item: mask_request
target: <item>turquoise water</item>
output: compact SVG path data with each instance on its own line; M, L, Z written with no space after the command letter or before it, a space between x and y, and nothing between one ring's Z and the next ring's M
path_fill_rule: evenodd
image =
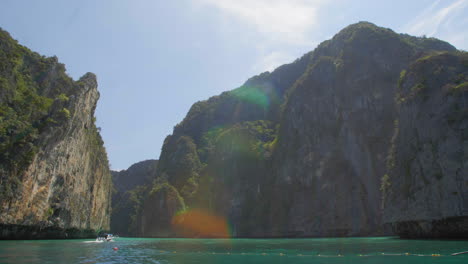
M112 242L97 243L90 240L52 240L30 241L0 241L0 263L168 263L204 263L208 264L221 263L266 263L270 264L281 263L396 263L400 264L407 263L468 263L468 255L450 256L453 252L468 251L468 241L409 240L402 240L395 238L344 238L322 239L159 239L119 238ZM432 254L441 254L433 257ZM112 249L118 247L117 251Z

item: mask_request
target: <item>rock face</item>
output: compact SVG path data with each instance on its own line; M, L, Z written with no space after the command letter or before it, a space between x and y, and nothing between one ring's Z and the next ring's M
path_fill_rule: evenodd
M111 171L115 190L112 195L112 202L111 229L112 232L121 236L136 236L136 217L141 205L141 196L155 177L158 160L146 160L132 165L127 170L117 171Z
M64 66L58 62L56 58L47 58L39 55L18 44L4 31L0 31L0 63L1 67L0 80L0 135L1 139L0 172L0 237L9 239L81 237L94 236L96 230L109 229L110 213L110 193L112 186L107 156L98 130L95 125L94 112L99 96L95 74L88 73L75 82L65 74Z
M404 237L468 237L468 53L444 53L422 58L413 63L406 72L402 73L397 99L398 105L398 115L389 161L389 173L383 179L382 185L385 198L385 206L384 221L393 223L397 233Z
M152 181L155 177L158 160L145 160L131 165L128 169L120 171L111 171L113 179L114 187L118 193L127 192L125 191L131 190L141 185L146 185Z
M164 184L158 185L151 190L145 199L141 212L144 212L138 219L138 227L137 232L138 236L154 236L156 233L158 237L174 237L178 236L177 232L167 227L170 227L172 223L172 219L177 213L186 209L183 199L179 194L176 188L166 183Z
M250 79L241 87L193 105L186 117L165 140L153 187L147 193L139 219L139 236L184 236L173 222L192 210L200 210L224 219L230 223L232 236L243 237L290 237L371 235L382 234L382 223L380 179L386 172L385 165L397 113L394 99L400 72L413 61L434 51L455 51L454 47L439 40L402 35L366 22L349 26L296 61ZM216 235L192 230L192 236L214 236Z

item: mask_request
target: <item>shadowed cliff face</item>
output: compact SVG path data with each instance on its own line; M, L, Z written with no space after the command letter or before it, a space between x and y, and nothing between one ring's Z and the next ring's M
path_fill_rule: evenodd
M140 236L184 236L170 220L199 209L228 221L233 236L255 237L294 236L331 236L374 235L382 233L380 179L385 173L385 161L390 145L396 111L394 99L400 72L417 58L436 50L455 50L452 46L439 40L399 35L388 29L380 28L370 23L362 22L346 28L330 40L319 45L316 49L290 64L281 66L272 73L265 73L250 79L242 87L195 104L182 122L175 127L174 133L166 138L160 158L155 184L145 200L139 223ZM192 236L215 236L200 232L192 231Z
M343 30L331 40L320 45L315 51L309 69L292 87L286 101L281 122L277 151L274 159L276 182L281 188L273 192L280 192L286 189L290 196L272 196L279 200L273 203L288 205L272 213L272 223L280 233L299 234L309 234L324 236L347 235L368 235L381 233L380 179L385 173L385 163L393 130L393 122L395 118L394 98L400 71L412 61L428 50L422 45L416 45L415 38L399 35L387 29L378 28L369 24L357 24ZM434 49L453 49L447 45L428 45ZM285 219L280 225L274 223L277 217Z
M405 237L468 237L468 231L468 96L468 53L444 53L422 58L413 63L402 75L397 97L398 109L397 121L389 159L389 173L383 179L382 185L385 199L384 204L385 208L384 221L393 223L397 233Z
M151 183L155 176L158 160L146 160L132 165L126 170L118 171L112 171L114 190L112 196L112 203L111 228L112 232L121 236L136 236L136 221L137 213L140 209L141 205L141 197L142 195Z
M66 237L65 230L71 230L68 236L90 236L92 230L109 229L111 179L107 157L102 140L95 125L94 112L99 96L95 74L88 73L75 82L67 76L63 65L57 62L57 58L45 58L17 44L7 33L1 31L0 45L2 58L1 87L1 122L2 152L0 167L1 188L0 213L1 237L12 238L31 238Z

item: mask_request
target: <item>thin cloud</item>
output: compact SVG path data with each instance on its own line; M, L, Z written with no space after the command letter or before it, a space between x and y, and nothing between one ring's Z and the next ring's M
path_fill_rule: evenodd
M256 31L271 40L293 44L304 44L309 42L308 34L312 29L318 25L318 14L319 8L327 1L323 0L231 0L194 0L198 3L214 7L242 23L252 25Z
M450 42L460 48L468 48L468 22L466 18L466 15L468 7L468 0L446 1L438 0L424 10L411 21L403 27L402 31L415 35L426 35L430 37L437 37Z
M286 53L285 53L274 51L265 56L262 57L252 68L254 71L259 72L268 71L272 71L277 67L283 64L290 62L294 60L294 57Z
M319 23L321 19L322 10L330 5L330 1L324 0L192 0L198 7L209 8L221 14L222 21L230 21L224 25L233 25L232 21L243 27L246 31L243 37L247 37L247 41L257 50L257 56L256 61L251 68L255 73L267 71L271 71L282 64L292 62L297 55L297 50L312 49L317 42L316 33L319 29ZM333 3L337 4L338 0Z

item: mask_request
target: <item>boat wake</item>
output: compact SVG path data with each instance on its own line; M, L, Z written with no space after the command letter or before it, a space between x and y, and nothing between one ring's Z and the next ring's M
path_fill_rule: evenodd
M101 240L95 240L93 241L83 241L83 243L102 243L106 241Z

